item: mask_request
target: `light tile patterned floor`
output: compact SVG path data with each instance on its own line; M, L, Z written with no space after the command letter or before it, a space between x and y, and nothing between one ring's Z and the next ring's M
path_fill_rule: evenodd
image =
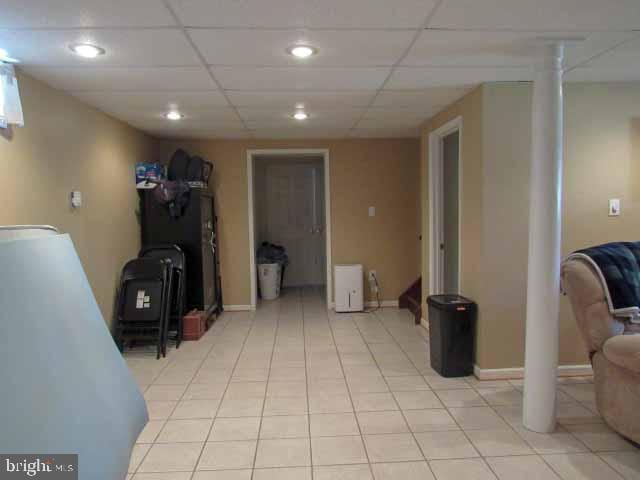
M558 390L559 427L555 433L547 435L526 431L521 425L522 381L481 382L474 378L444 379L429 368L427 332L414 324L406 311L385 308L374 313L353 315L328 313L319 289L287 290L279 301L263 303L256 313L225 313L199 342L186 342L162 360L143 352L129 352L126 357L147 399L151 421L140 436L131 459L129 480L489 480L525 480L640 479L640 451L606 427L595 411L592 381L588 378L560 379Z

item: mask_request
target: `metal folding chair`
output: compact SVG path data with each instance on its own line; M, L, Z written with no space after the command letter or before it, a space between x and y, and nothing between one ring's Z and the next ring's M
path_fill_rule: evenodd
M186 258L184 253L180 247L176 245L166 244L161 245L153 245L142 248L139 254L139 258L152 258L169 260L171 264L172 287L170 293L170 306L169 319L167 331L175 331L176 348L178 349L182 340L183 330L183 318L185 314L186 294Z
M172 269L170 260L157 258L139 258L127 262L123 268L118 299L117 312L116 340L121 351L124 351L126 340L155 340L157 348L157 359L166 355L166 342L172 283Z

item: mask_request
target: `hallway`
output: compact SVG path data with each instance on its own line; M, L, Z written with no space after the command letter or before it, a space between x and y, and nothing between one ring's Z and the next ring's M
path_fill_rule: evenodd
M327 312L321 289L287 289L278 301L262 303L257 312L226 312L199 342L187 342L158 362L150 354L134 352L126 358L144 392L151 419L133 451L130 480L339 480L375 480L540 479L637 479L640 466L638 450L604 426L595 411L591 378L561 379L558 389L558 414L561 425L551 436L524 431L521 425L521 381L480 382L474 378L443 379L429 367L427 331L414 325L407 311L390 308L367 314L350 315Z

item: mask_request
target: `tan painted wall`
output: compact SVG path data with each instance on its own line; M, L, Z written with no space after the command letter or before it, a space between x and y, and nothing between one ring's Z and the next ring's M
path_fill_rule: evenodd
M530 148L531 84L522 83L503 83L483 85L481 102L472 105L481 115L482 138L480 152L482 173L478 176L481 194L481 249L474 264L481 266L476 278L482 281L475 290L480 309L476 358L478 365L484 369L522 367L524 359L524 349L528 239L528 193ZM640 239L640 84L566 84L565 89L565 156L563 190L563 255L576 249L609 241ZM567 365L589 363L567 300L563 298L561 302L560 363ZM440 122L429 122L428 126L436 127L474 97L473 93L445 111ZM607 217L608 198L622 198L622 216ZM476 154L470 161L464 148L463 162L477 161ZM462 290L472 296L468 288ZM423 206L426 194L423 190Z
M460 279L461 293L474 299L479 297L483 279L480 274L481 248L481 226L482 199L481 181L483 169L482 160L482 149L483 143L482 128L483 86L476 89L428 121L423 125L421 137L421 203L423 286L423 316L427 320L426 298L429 293L429 204L428 192L429 178L428 172L429 152L429 134L457 117L462 117L461 158L462 177L461 226L460 230L461 236L460 251L461 275Z
M101 310L107 322L111 321L114 292L121 266L125 260L137 255L140 234L135 212L137 205L137 195L134 187L133 166L136 161L148 160L153 152L152 139L90 107L25 75L18 75L26 126L22 128L15 128L10 132L0 130L0 156L3 172L0 176L0 188L3 198L3 205L0 209L0 224L50 224L71 235ZM76 211L71 210L69 196L72 190L82 190L84 206Z
M482 213L483 230L482 241L482 274L486 280L481 290L480 307L483 311L479 326L476 362L482 368L502 368L523 365L527 274L528 240L530 119L531 115L530 85L525 83L486 84L483 93L483 170L482 183L483 206Z
M417 139L355 139L351 140L295 140L285 141L255 140L163 141L158 146L159 157L166 159L179 146L209 159L215 163L213 186L217 203L219 219L222 281L225 305L246 305L250 303L249 238L248 228L246 149L291 148L328 148L330 153L332 236L333 263L363 263L365 270L374 269L378 272L383 300L395 300L420 274L419 213L419 143ZM376 217L368 217L367 210L370 205L376 206Z
M569 84L565 91L565 174L563 201L563 254L567 254L577 249L610 241L640 241L640 83L628 84L614 84ZM564 298L561 304L561 363L586 363L586 352L578 337L568 300ZM608 218L608 198L621 198L621 216Z

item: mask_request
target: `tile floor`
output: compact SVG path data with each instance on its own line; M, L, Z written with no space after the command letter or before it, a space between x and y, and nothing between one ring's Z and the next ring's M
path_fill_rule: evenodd
M127 353L126 358L145 394L151 419L139 438L131 459L129 480L497 480L525 480L640 479L640 451L607 428L594 409L593 385L590 378L560 379L558 389L559 429L550 435L529 432L521 426L522 381L481 382L474 378L448 379L440 377L429 367L427 333L420 327L415 327L406 311L385 308L374 313L353 315L328 313L319 289L288 290L280 300L262 304L257 312L225 313L199 342L187 342L160 360L144 352Z

